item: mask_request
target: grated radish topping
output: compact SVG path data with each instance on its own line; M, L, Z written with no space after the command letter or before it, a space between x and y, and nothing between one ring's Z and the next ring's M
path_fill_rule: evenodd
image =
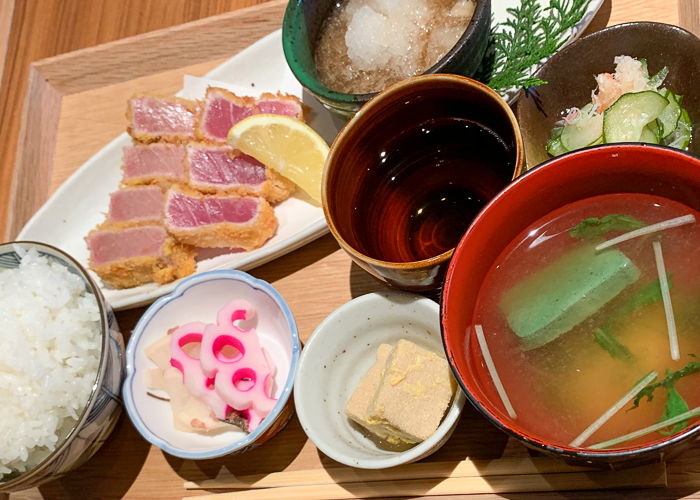
M603 425L634 397L638 393L645 387L655 379L658 375L656 371L652 371L641 380L619 400L594 422L587 428L576 438L570 443L570 447L579 447L584 442Z
M596 252L637 237L695 222L695 217L691 214L671 219L647 226L628 232L599 244L595 248Z
M659 241L654 241L653 246L656 262L657 269L664 307L667 324L667 329L672 360L680 360L680 355L674 315L670 295L670 291L667 279L661 246Z
M509 415L512 419L516 419L517 415L505 391L492 359L481 325L475 325L475 330L478 342L488 370L500 397Z

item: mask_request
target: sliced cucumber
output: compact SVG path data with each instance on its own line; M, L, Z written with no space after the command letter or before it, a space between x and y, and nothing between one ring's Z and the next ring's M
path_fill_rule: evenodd
M570 151L591 145L599 139L603 133L603 114L592 113L592 106L593 105L582 108L579 119L573 123L565 126L561 134L561 142L564 148Z
M547 143L547 151L550 155L554 156L558 156L569 151L562 145L560 138L555 139L550 139Z
M664 139L664 144L668 145L668 146L680 149L687 149L691 139L692 129L692 123L686 110L684 108L681 112L676 129L669 136Z
M670 102L656 91L644 91L642 92L624 94L605 111L603 123L604 140L606 143L629 142L639 141L644 127L649 123L657 119Z
M648 84L651 88L656 89L661 85L667 76L669 72L668 67L663 67L658 73L648 79Z
M661 140L662 128L660 124L658 119L651 122L645 126L645 129L647 129L652 133L654 134L657 143Z
M660 132L659 137L662 139L668 136L676 129L681 113L681 108L672 92L668 91L666 97L669 103L659 116L657 120L660 126Z
M658 136L647 124L642 130L641 137L640 135L639 141L644 143L653 144L659 144L660 141ZM655 121L651 123L656 123Z

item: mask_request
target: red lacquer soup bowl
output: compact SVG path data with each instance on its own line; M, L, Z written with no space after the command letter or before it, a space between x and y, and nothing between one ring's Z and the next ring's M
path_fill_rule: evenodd
M496 426L534 449L556 455L574 463L614 468L625 467L656 461L678 453L697 434L700 423L693 423L680 433L648 442L641 446L603 450L577 448L549 442L518 426L518 420L509 419L484 362L473 326L479 290L493 263L517 236L532 223L564 205L599 195L621 193L637 193L657 195L682 203L695 210L700 210L700 159L678 150L641 144L618 144L588 148L558 157L535 168L509 185L479 213L459 243L449 266L442 295L441 320L443 340L448 358L456 378L474 406Z

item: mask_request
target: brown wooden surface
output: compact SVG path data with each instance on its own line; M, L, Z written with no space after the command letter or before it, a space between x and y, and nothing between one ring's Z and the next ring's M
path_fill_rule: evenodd
M28 63L47 56L194 19L260 2L247 0L212 1L160 0L121 1L117 0L0 0L0 45L7 37L5 68L0 103L2 122L0 142L0 201L9 199L9 180L14 172L16 183L8 214L0 207L0 228L12 238L35 209L82 163L124 129L123 112L126 97L136 90L174 92L179 88L183 73L201 75L261 36L278 27L286 0L275 0L247 10L198 21L194 23L36 62L29 70ZM36 489L9 496L13 498L177 498L201 493L184 491L182 481L214 477L223 465L236 474L252 474L338 465L317 451L305 436L296 418L268 444L243 455L202 462L187 461L168 456L142 439L123 415L113 435L92 460L65 477ZM352 263L329 235L291 254L252 271L255 276L272 282L289 302L304 341L327 314L351 298L382 287ZM525 456L530 452L501 433L467 406L456 432L446 446L429 459L434 461ZM698 14L696 0L606 0L590 30L631 20L652 20L699 27L698 19L680 19L679 12ZM628 492L580 493L575 498L674 498L685 496L700 498L700 449L669 464L669 481L673 489ZM121 312L118 319L126 336L144 309ZM572 494L553 494L506 495L510 498L572 498ZM23 95L29 96L25 110L24 127L20 128ZM14 11L9 30L3 31L7 11Z

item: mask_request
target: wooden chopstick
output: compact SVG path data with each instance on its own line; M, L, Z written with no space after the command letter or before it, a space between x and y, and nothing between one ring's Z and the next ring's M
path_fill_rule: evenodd
M492 493L587 490L638 487L663 487L667 485L665 464L661 463L623 471L599 471L535 474L458 477L396 481L379 481L375 482L313 485L260 489L205 495L197 498L203 500L295 500L301 498L308 500L344 499L401 496L417 496Z
M445 478L503 475L541 474L583 471L591 471L588 467L567 465L563 460L546 457L504 458L490 460L467 460L451 462L428 462L408 464L386 469L373 470L357 469L349 467L324 468L307 470L288 471L256 475L236 476L223 468L216 478L195 482L188 481L183 484L186 489L243 489L344 483Z

